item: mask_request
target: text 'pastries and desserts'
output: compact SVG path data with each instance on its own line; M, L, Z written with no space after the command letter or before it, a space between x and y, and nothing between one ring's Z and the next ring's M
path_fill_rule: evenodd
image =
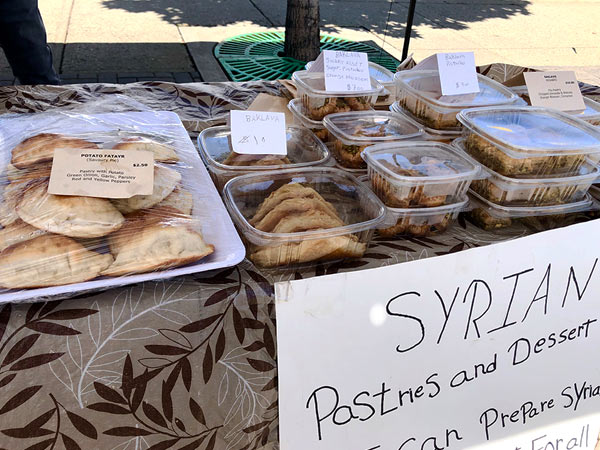
M175 163L179 161L179 159L174 148L170 146L160 143L148 138L140 137L133 137L122 140L112 148L115 150L138 150L149 151L153 153L155 162L170 163Z
M124 219L121 213L106 199L90 197L52 195L47 192L48 186L47 179L32 183L26 188L16 209L18 216L25 222L37 228L47 231L72 237L90 238L104 236L118 229L123 225Z
M297 233L314 230L322 230L345 226L344 222L339 216L334 206L328 202L317 192L312 188L296 183L290 183L283 186L269 195L258 208L256 213L249 222L258 230L265 232L280 233ZM356 236L351 234L317 239L308 239L272 246L252 246L249 257L256 264L263 267L272 267L294 263L302 263L320 260L330 260L348 257L360 257L366 249L366 244L360 242Z
M105 276L121 276L136 273L141 273L179 266L197 261L214 252L214 246L206 243L202 235L197 229L197 221L172 208L164 207L134 214L128 218L127 223L118 231L110 235L108 239L110 250L114 257L114 263L101 273Z
M0 269L0 287L11 289L36 288L54 286L83 282L95 278L112 263L113 259L110 254L102 254L87 250L86 248L72 239L57 235L47 234L14 245L4 250L0 255L2 262Z
M177 171L167 167L156 164L154 168L154 182L153 193L149 195L137 195L124 199L114 199L112 201L116 208L124 214L128 214L138 210L150 208L158 204L170 195L181 180L181 174Z
M26 169L38 164L52 161L54 154L54 150L58 148L98 148L97 144L79 138L50 133L42 133L26 139L16 146L12 151L12 157L11 161L12 165L18 169Z

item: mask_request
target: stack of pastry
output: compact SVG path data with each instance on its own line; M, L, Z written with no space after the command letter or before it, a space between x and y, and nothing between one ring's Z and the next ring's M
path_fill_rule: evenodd
M97 144L82 139L55 134L40 134L27 139L13 149L11 161L6 174L9 184L5 185L0 200L0 257L0 287L12 289L43 287L82 282L101 276L118 276L168 268L198 260L215 251L213 246L206 244L191 215L193 204L192 195L181 186L181 173L165 165L155 164L153 193L149 195L137 195L130 198L113 200L92 197L51 195L47 191L54 148L98 148ZM113 148L121 150L135 149L151 151L157 163L176 163L179 159L173 148L145 138L131 138L121 142Z
M299 233L314 230L322 230L346 226L334 206L323 198L317 191L310 187L297 183L289 183L272 192L260 205L249 222L256 229L264 232L275 233ZM366 249L366 245L360 242L356 236L347 234L338 236L290 241L280 245L265 246L251 245L249 252L249 258L256 264L263 267L270 267L324 260L330 260L351 257L361 257Z

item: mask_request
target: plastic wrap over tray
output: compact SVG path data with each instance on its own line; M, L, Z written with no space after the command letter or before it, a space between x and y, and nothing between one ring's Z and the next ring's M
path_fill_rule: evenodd
M109 114L43 113L33 115L3 116L0 120L0 274L0 301L65 295L69 293L191 273L235 264L243 258L243 247L188 135L175 113L147 111ZM153 163L152 192L146 195L125 194L123 198L108 198L83 195L54 195L47 192L55 148L85 149L92 155L100 155L109 150L118 150L121 155L130 152L148 152ZM104 172L94 172L96 178L104 178ZM106 176L121 177L108 169ZM79 169L74 159L74 174Z

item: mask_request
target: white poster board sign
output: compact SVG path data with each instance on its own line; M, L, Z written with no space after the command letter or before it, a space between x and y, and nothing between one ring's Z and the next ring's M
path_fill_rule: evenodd
M600 222L594 221L506 242L439 257L363 271L276 284L279 387L280 437L281 450L427 450L438 449L543 450L594 449L600 428L600 244L597 237Z

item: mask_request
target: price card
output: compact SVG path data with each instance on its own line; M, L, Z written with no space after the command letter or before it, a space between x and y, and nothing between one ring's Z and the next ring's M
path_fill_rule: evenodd
M231 130L231 140L234 152L241 154L252 154L287 155L286 134L285 114L278 112L254 111L241 111L235 110L231 112L230 120Z
M564 111L581 111L585 109L585 104L574 71L556 71L554 72L524 72L524 76L532 106L536 106L552 108Z
M326 91L337 92L351 92L368 90L372 89L370 78L368 59L366 53L356 52L348 52L324 50L322 53L325 77L325 85Z
M80 149L67 148L63 149L55 149L51 173L49 182L48 193L58 195L70 195L109 198L129 198L135 195L149 195L153 193L154 169L154 160L153 153L149 151L130 150Z
M475 65L474 52L458 52L456 53L438 53L437 58L438 68L441 86L442 95L455 95L475 93L480 92Z

